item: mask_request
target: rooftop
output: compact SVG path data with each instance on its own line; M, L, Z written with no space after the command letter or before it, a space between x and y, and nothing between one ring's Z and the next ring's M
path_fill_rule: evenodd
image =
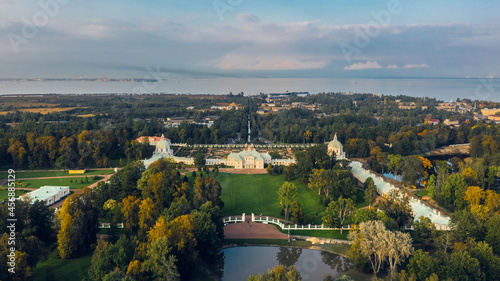
M43 186L38 189L30 192L23 196L28 196L30 197L32 201L39 200L44 201L48 199L62 191L62 190L69 189L69 186Z

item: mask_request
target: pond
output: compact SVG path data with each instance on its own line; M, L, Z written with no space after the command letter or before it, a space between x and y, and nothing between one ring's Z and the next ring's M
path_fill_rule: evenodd
M299 270L303 280L323 280L324 275L331 273L335 277L341 273L350 269L354 266L348 259L338 255L327 252L317 250L283 247L249 246L247 247L235 247L222 250L224 257L224 267L222 280L230 281L239 280L247 280L250 275L257 275L260 273L266 273L276 265L281 264L287 266L293 265Z

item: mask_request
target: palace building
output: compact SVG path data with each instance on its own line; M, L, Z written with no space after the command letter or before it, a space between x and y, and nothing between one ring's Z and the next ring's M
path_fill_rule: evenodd
M271 164L271 156L267 153L263 153L259 152L254 149L253 145L248 145L246 149L240 152L236 153L230 153L227 157L225 164L229 166L233 166L237 169L264 169L264 164Z
M176 163L183 162L186 164L194 164L194 160L193 158L183 157L177 157L173 155L173 151L170 147L171 145L170 140L166 139L165 138L163 134L162 135L160 139L156 144L156 148L154 152L152 157L143 161L144 165L147 167L151 164L160 159L165 158L169 158L173 159Z
M335 134L334 139L328 143L328 154L331 155L334 153L335 153L337 159L342 159L346 158L345 152L343 150L343 145L339 142L337 138L337 134Z

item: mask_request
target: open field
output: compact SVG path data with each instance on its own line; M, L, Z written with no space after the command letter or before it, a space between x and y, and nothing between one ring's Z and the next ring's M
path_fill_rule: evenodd
M78 258L73 259L63 260L58 257L58 252L56 248L54 251L50 253L47 259L40 262L36 266L33 280L38 281L43 281L48 280L55 281L78 280L83 280L87 275L88 270L91 264L91 260L92 256L91 254Z
M262 214L268 216L281 217L281 207L278 200L277 192L284 182L284 175L273 176L265 174L259 175L248 175L219 173L216 179L222 186L222 193L221 198L225 205L222 211L224 216L233 215L238 215L245 213L249 215L253 213L257 215ZM316 194L305 185L300 183L294 182L298 186L299 202L303 210L305 218L312 216L319 219L325 207L320 204L318 195Z
M22 172L16 172L16 179L27 178L37 178L48 177L71 176L84 176L105 175L113 173L114 171L110 169L111 170L89 170L84 174L69 174L68 171L44 171ZM0 179L7 179L8 175L8 173L0 173Z
M28 112L35 113L48 114L56 112L62 112L72 110L78 108L82 108L80 107L55 107L51 108L32 108L16 109L19 110L21 112ZM14 111L2 111L1 110L0 115L5 115L9 113L14 113Z
M100 176L98 180L92 180L93 176L88 176L88 182L85 182L85 177L81 178L62 178L44 179L22 180L19 182L23 183L27 183L27 186L23 186L26 188L38 188L42 186L68 186L72 189L78 189L85 188L90 185L102 179ZM83 183L80 182L80 179L83 179Z
M0 190L0 202L8 198L8 190ZM15 191L16 197L17 197L26 192L21 190L17 190Z

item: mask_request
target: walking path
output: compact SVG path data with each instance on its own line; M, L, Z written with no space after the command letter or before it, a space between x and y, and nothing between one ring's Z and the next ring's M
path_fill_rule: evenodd
M288 235L280 232L275 225L252 222L247 223L245 222L240 223L232 223L224 226L224 231L225 239L284 239L288 239Z

